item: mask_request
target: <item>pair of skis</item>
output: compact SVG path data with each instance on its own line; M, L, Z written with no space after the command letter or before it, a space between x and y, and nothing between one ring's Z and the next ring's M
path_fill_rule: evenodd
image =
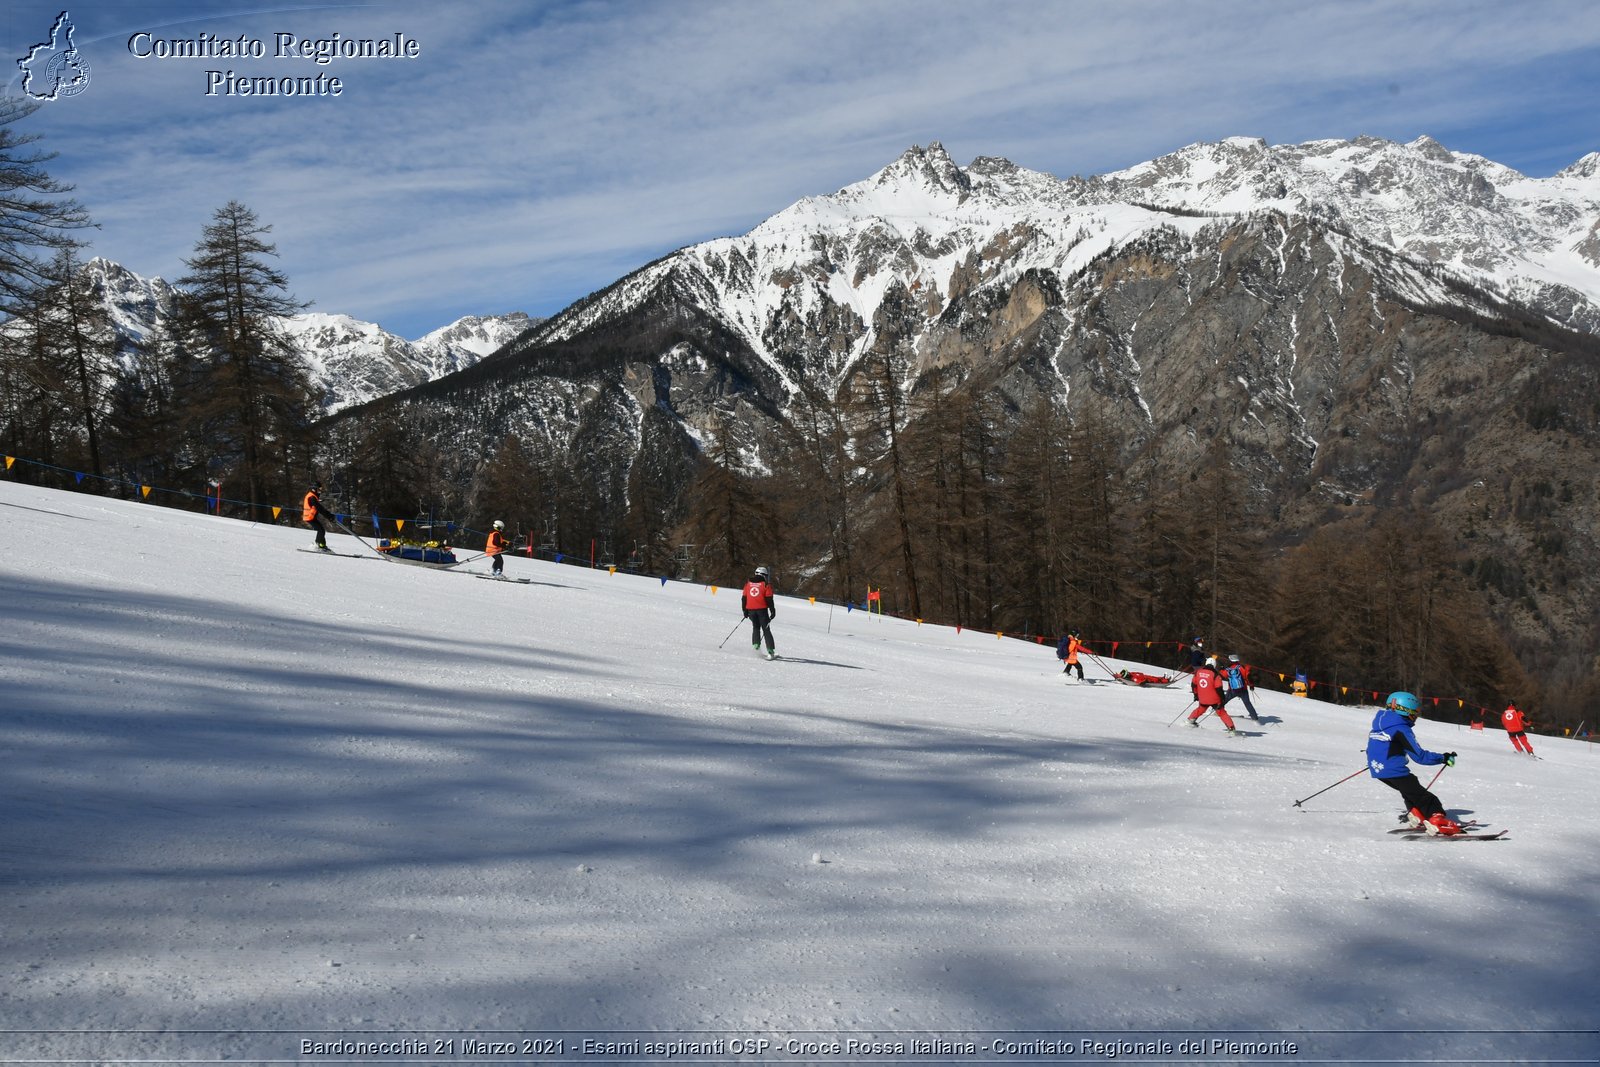
M1390 835L1402 836L1409 839L1452 840L1473 840L1486 841L1503 839L1510 830L1503 830L1489 834L1478 828L1483 825L1475 820L1460 824L1463 832L1454 835L1430 834L1423 827L1403 826L1387 831Z

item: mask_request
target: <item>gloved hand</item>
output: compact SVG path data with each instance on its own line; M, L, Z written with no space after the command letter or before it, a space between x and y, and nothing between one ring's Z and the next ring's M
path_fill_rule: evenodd
M744 619L748 620L751 615L750 609L746 608L742 610L742 615Z
M1452 767L1455 765L1457 758L1457 754L1454 752L1448 752L1444 754L1444 764L1448 767Z

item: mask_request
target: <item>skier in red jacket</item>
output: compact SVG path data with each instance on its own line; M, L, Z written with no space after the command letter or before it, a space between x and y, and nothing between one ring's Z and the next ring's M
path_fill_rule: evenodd
M752 577L743 587L742 602L744 617L752 622L752 648L759 652L764 635L767 655L768 660L776 658L774 641L769 623L775 616L775 595L769 583L769 572L765 566L756 568Z
M1532 756L1534 751L1526 736L1524 714L1512 701L1505 710L1502 717L1503 724L1513 745L1514 749Z
M1188 718L1188 725L1197 728L1200 720L1207 712L1214 711L1230 736L1235 735L1235 723L1223 708L1223 691L1226 683L1218 672L1216 657L1209 657L1202 666L1195 670L1191 682L1191 688L1198 706Z

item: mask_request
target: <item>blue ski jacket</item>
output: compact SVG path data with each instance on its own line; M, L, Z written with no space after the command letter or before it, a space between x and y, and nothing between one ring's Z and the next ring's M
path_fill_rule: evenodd
M1443 763L1445 758L1442 754L1423 749L1417 741L1408 717L1386 708L1380 711L1373 721L1367 748L1368 767L1372 777L1381 779L1402 777L1410 773L1408 759L1423 765L1435 765Z

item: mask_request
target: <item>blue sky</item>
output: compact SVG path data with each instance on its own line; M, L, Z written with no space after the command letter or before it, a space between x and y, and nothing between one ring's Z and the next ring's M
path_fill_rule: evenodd
M1244 3L890 2L493 2L290 6L100 0L67 6L91 81L81 94L47 102L19 128L59 155L50 166L98 221L90 249L142 274L176 278L214 208L237 198L269 223L294 294L322 311L348 313L412 338L468 313L551 313L669 250L711 237L743 232L803 196L830 192L874 173L910 145L941 140L960 164L987 154L1062 176L1116 170L1198 141L1245 134L1281 143L1366 134L1407 141L1421 134L1543 177L1600 147L1600 4L1577 2ZM421 50L417 59L338 59L326 65L271 54L278 32L301 38L411 38ZM341 78L339 97L207 97L207 69L247 75ZM141 31L161 40L248 36L266 44L266 59L139 58L128 44ZM10 0L0 18L7 71L49 32L63 1Z

